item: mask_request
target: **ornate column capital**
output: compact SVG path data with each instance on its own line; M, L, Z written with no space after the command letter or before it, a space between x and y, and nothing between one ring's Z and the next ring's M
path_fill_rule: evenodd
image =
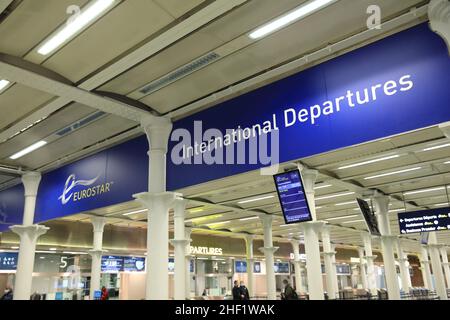
M24 195L27 196L37 196L38 187L41 180L41 174L40 172L32 171L28 171L22 175L21 179L24 186Z
M90 219L93 226L93 232L103 232L104 228L104 227L106 224L106 219L105 217L101 217L95 216L96 217L91 217L91 219Z
M38 237L46 233L50 228L42 225L35 224L33 225L18 225L10 226L10 228L14 233L18 234L20 238L26 236L33 241L36 241Z
M170 119L165 117L160 117L150 116L141 120L141 126L144 130L147 136L149 143L150 150L153 151L158 150L165 153L167 153L169 136L171 132L173 125Z
M430 29L435 32L444 39L450 52L450 2L447 0L431 0L428 6L428 13Z

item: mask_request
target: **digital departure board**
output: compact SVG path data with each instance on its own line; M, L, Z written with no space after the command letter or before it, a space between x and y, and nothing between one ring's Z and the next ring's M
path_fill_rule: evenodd
M123 257L123 262L124 260L123 266L123 270L126 272L141 272L145 270L145 258L143 257Z
M446 208L430 209L418 211L410 212L406 212L398 213L398 221L401 234L428 232L450 230L450 208Z
M294 170L283 173L274 175L274 179L280 203L286 224L303 222L312 220L312 217L305 193L301 176L299 170Z
M369 204L364 200L362 199L357 198L357 202L361 212L363 215L366 222L366 224L369 230L372 235L381 235L379 229L377 220L375 215L370 208Z
M237 260L236 262L235 260L235 272L238 273L246 273L247 271L247 265L246 261Z
M123 271L123 266L124 258L119 256L103 256L101 262L101 271L104 272L118 272Z
M4 253L0 253L0 270L16 270L17 266L18 257L18 253L16 252L2 252Z

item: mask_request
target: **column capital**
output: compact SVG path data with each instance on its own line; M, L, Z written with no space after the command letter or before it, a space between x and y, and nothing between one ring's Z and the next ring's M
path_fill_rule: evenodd
M430 29L435 32L444 39L450 52L450 4L448 0L431 0L428 6L428 13Z
M177 196L174 200L173 204L174 214L174 218L177 217L185 217L185 210L189 200L185 199L180 196Z
M50 228L43 225L33 224L35 225L28 225L26 226L22 225L18 225L10 226L9 228L15 233L19 235L19 237L22 237L26 235L27 237L33 240L37 240L38 237L46 233Z
M22 182L24 186L24 195L27 196L36 196L41 178L41 174L40 172L32 171L28 171L23 174L21 178Z
M259 216L259 217L265 227L266 224L270 224L271 226L273 219L273 215L269 214L262 214L260 215Z
M190 240L188 239L172 239L168 241L174 246L180 245L184 247L190 243Z
M252 234L247 234L249 235L246 235L243 237L247 244L247 242L252 242L253 242L253 241L256 237L256 236Z
M171 192L157 192L155 193L151 192L141 192L143 193L134 194L133 196L137 201L141 203L145 206L151 211L154 206L156 202L161 201L163 205L167 207L167 209L171 208L174 204L175 199L180 195L179 193Z
M191 227L185 227L185 237L188 239L192 238L191 237L192 232L193 228Z
M106 224L106 218L104 217L95 216L90 219L93 226L93 232L103 232L105 224Z
M314 187L316 180L318 176L318 170L310 169L305 167L301 165L297 166L301 172L302 177L305 185L304 187L306 192L310 193L314 192Z
M305 222L300 225L300 229L301 227L303 231L305 231L309 229L313 230L317 232L321 232L325 223L324 221L308 221L310 222Z
M329 256L331 257L335 255L337 253L334 251L330 251L328 252L322 252L321 255L325 256Z
M390 197L385 195L377 194L373 196L372 199L375 205L376 211L377 213L382 214L387 214L389 210L389 207Z
M450 263L448 262L442 262L442 265L445 266L450 266Z
M278 247L262 247L258 249L260 250L260 251L265 254L266 252L269 253L274 253L280 248Z
M374 261L377 257L377 255L374 255L368 256L367 255L363 257L367 260L369 260Z
M104 252L105 253L109 252L106 250L97 250L91 249L93 250L88 250L88 254L92 257L96 257L98 258L102 256Z
M169 118L163 117L157 117L151 116L145 118L141 120L141 126L144 130L147 136L149 143L150 151L159 150L165 153L167 153L169 136L171 132L173 124Z
M290 242L292 246L296 246L299 247L299 246L301 242L300 240L296 239L290 239Z

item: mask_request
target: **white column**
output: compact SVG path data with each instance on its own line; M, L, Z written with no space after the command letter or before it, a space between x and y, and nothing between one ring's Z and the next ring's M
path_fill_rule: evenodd
M40 173L36 172L27 172L22 177L22 181L24 188L24 206L23 221L22 225L16 225L9 227L13 232L19 235L20 239L20 244L14 289L13 300L29 300L31 295L32 275L34 265L36 244L38 237L46 233L49 228L41 225L34 225L34 220L35 208L37 193L41 177Z
M445 275L447 285L447 289L450 289L450 270L448 258L447 253L447 248L443 246L443 247L440 248L440 252L442 259L442 263Z
M358 251L360 263L360 272L361 282L364 289L368 289L368 283L366 270L366 266L364 250L363 248L358 248Z
M188 201L180 198L175 200L174 209L174 239L171 240L171 242L174 247L174 260L175 264L174 275L174 300L184 300L186 297L186 278L186 270L189 270L189 265L186 265L186 245L190 242L185 236L185 209Z
M431 274L430 264L428 256L428 251L425 245L421 245L420 261L421 265L422 276L424 283L425 288L429 290L434 290Z
M253 246L253 242L254 236L252 235L248 235L243 239L245 239L246 247L247 272L247 287L249 291L249 294L251 297L254 296L254 263Z
M316 221L315 197L314 186L318 174L317 170L306 169L299 164L299 170L301 170L303 179L304 187L308 203L311 211L312 221L303 223L300 225L304 232L305 240L305 246L306 262L309 297L312 300L324 300L323 283L321 269L320 249L319 242L319 234L325 222Z
M374 266L374 260L376 259L376 255L373 255L372 249L371 236L369 233L365 232L364 231L361 235L363 240L364 245L365 257L367 264L367 270L368 288L373 296L377 294L376 276Z
M381 235L381 243L384 265L386 282L389 300L400 300L400 291L397 279L394 251L395 244L397 240L397 237L391 235L390 225L388 211L390 198L388 196L376 195L373 199L375 206Z
M400 271L402 290L405 292L409 292L410 288L410 275L407 256L405 254L401 245L401 240L398 238L396 243L397 247L397 253Z
M177 195L174 193L166 192L166 155L169 136L172 128L172 124L169 119L161 117L158 118L150 117L143 120L141 124L146 133L150 148L148 153L149 161L148 192L132 195L148 209L147 236L147 258L146 291L146 299L159 300L167 300L169 297L169 290L168 286L169 278L167 265L168 261L169 224L168 221L169 210L172 206Z
M273 218L272 215L265 214L259 216L262 222L264 231L264 247L259 250L264 253L265 257L266 271L266 276L267 292L268 300L276 300L276 287L274 267L274 252L279 248L273 246L272 233L272 222Z
M336 266L333 262L335 255L335 251L331 249L330 230L330 226L325 224L321 231L322 236L323 254L324 258L325 270L327 282L327 290L329 299L336 299L338 294L338 288L334 286L337 282Z
M338 296L339 293L339 288L337 275L336 266L337 266L336 261L336 255L332 255L332 261L334 269L336 273L336 277L333 278L334 283L334 287ZM331 251L336 252L336 245L332 244L331 245Z
M438 296L439 296L441 300L448 300L446 289L444 276L440 258L440 254L439 251L442 245L437 244L436 232L430 232L428 244L430 257L432 266L433 274L435 278L436 292Z
M186 226L185 231L185 239L187 240L185 248L185 262L186 266L185 271L186 272L185 277L185 299L190 299L191 297L191 280L190 265L192 257L191 255L190 248L192 228Z
M103 240L103 235L104 227L106 223L106 219L103 217L92 217L91 222L93 226L93 247L90 251L91 259L91 270L90 293L90 299L93 300L94 298L94 291L97 291L101 289L100 285L101 271L101 261L103 250L102 244Z
M300 259L300 254L299 249L300 241L295 239L290 241L293 248L294 259L295 277L295 286L297 293L301 293L305 292L305 290L302 283L302 278L301 274L302 268L302 262Z

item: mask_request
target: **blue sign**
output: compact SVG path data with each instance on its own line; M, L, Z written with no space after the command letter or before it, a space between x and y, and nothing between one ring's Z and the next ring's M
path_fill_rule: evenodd
M55 300L63 300L63 292L56 292L55 295Z
M16 252L4 252L0 253L0 270L16 270L17 266L18 257L18 253Z
M190 260L190 273L194 273L195 267L195 262L194 260Z
M117 272L124 271L124 257L118 256L103 256L101 262L101 271L104 272Z
M23 211L24 207L24 189L22 184L20 184L0 192L0 232L3 231L8 230L8 227L15 224L22 224Z
M428 237L428 232L441 231L450 230L450 208L446 208L430 209L411 212L404 212L398 213L398 221L401 234L418 233L427 233L424 237Z
M310 221L313 219L312 218L308 203L304 189L302 179L299 170L288 171L274 176L275 183L281 207L286 224Z
M277 273L289 274L289 263L287 262L275 262L274 265L274 272Z
M99 290L95 290L94 293L94 300L101 300L102 292Z
M145 271L145 258L143 257L123 257L123 271L130 272L140 272Z
M246 273L247 271L247 262L245 261L241 261L237 260L236 262L235 260L235 272L238 273Z
M39 188L36 206L35 221L44 221L59 217L133 200L132 194L146 191L148 187L148 157L145 150L148 149L146 138L140 137L65 166L43 175Z
M424 23L316 66L175 122L169 149L168 159L177 159L176 163L169 160L167 172L168 189L173 190L257 169L277 162L281 163L441 123L450 120L450 89L450 60L445 42ZM270 142L277 134L279 138L279 155L273 159L271 143L266 150L256 148L255 152L249 153L251 140L244 137L257 137L257 143L265 139ZM244 149L244 156L241 162L236 162L240 146ZM270 161L259 155L267 151ZM251 158L256 154L258 159Z

